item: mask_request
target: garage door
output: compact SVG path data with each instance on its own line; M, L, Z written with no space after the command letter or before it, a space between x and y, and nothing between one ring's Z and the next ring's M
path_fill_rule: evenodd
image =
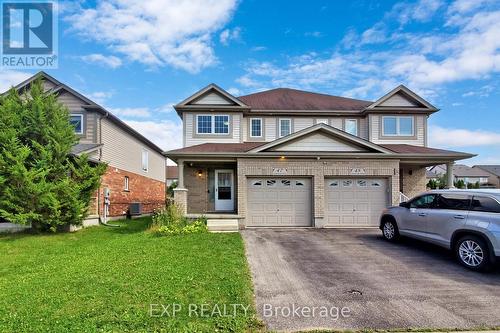
M306 178L249 178L247 181L247 226L278 227L287 227L310 226L312 219L311 206L312 208L311 180Z
M378 226L379 222L380 213L388 204L387 180L383 179L374 179L353 178L349 179L325 179L325 226L330 227L355 227Z

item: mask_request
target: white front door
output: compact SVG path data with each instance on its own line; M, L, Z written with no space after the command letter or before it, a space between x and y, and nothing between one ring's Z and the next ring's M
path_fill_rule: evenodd
M234 174L233 170L215 170L215 211L234 211Z

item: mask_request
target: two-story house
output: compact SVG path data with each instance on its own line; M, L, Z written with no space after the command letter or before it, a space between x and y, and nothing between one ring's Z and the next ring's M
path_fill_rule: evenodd
M450 169L454 161L472 157L471 154L432 148L427 146L427 119L438 109L404 86L399 86L376 101L366 101L290 89L276 89L235 97L214 84L211 84L175 106L176 111L183 121L183 148L166 152L167 156L178 163L178 187L175 191L175 201L181 204L188 216L202 215L218 219L225 218L238 220L239 227L298 226L328 227L377 226L382 208L399 203L403 195L411 197L426 189L426 166L446 163Z
M73 147L72 154L79 155L85 153L89 155L90 161L94 163L104 162L108 164L108 168L102 179L101 187L97 192L90 208L89 216L84 225L97 224L99 219L103 217L105 208L104 201L105 189L109 189L110 204L107 213L110 218L121 218L126 215L127 211L132 215L150 214L154 209L165 205L165 169L166 161L162 149L140 134L104 108L83 95L44 72L41 72L14 87L20 92L28 89L34 80L40 76L47 92L56 94L59 101L69 109L71 122L79 139L79 143Z

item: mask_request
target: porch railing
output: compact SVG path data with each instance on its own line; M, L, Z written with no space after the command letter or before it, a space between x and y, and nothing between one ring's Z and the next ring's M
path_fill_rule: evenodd
M399 194L399 203L408 201L410 198L401 192Z

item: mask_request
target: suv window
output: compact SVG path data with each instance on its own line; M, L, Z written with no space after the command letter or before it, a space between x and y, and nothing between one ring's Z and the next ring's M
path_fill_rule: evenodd
M472 210L477 211L487 212L500 213L500 205L498 202L491 198L487 197L482 197L474 196L472 202Z
M422 209L429 208L434 208L435 198L436 200L436 195L434 194L427 194L429 195L424 195L415 199L410 202L410 208L424 208Z
M438 195L437 202L437 208L440 209L464 210L469 210L471 200L471 196L467 195L459 194L445 194Z

